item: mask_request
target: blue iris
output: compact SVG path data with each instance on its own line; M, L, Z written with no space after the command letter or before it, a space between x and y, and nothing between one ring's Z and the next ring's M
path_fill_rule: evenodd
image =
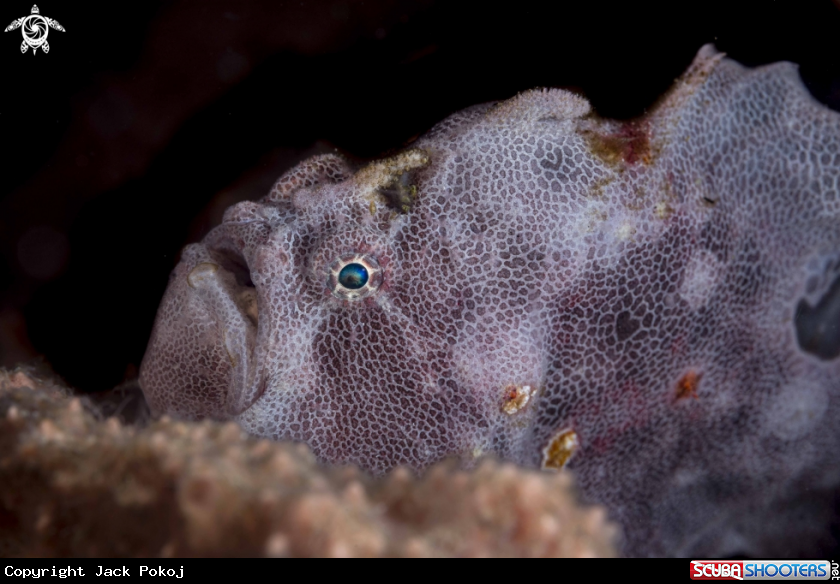
M338 278L339 283L345 288L353 290L363 287L368 281L369 276L367 270L362 264L356 263L350 263L343 267L339 273Z

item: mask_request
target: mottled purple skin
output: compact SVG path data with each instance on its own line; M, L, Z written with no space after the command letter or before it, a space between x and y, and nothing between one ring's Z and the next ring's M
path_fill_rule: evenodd
M378 474L403 463L419 469L452 454L468 463L488 453L529 466L550 465L545 449L560 432L573 432L578 442L569 464L586 499L603 503L624 528L626 553L644 555L815 554L831 543L827 533L840 476L840 358L831 355L839 311L830 309L840 265L840 116L812 100L792 65L783 62L749 71L705 46L687 73L647 117L629 124L598 119L584 99L560 90L526 92L507 102L470 108L445 120L400 155L355 171L337 155L312 158L285 174L264 199L235 205L202 243L186 247L162 303L139 379L152 410L184 418L234 419L254 435L307 442L324 463L355 463ZM335 296L330 271L347 253L374 259L381 267L381 285L358 300ZM808 330L797 330L796 311L812 316ZM515 401L531 389L527 404Z

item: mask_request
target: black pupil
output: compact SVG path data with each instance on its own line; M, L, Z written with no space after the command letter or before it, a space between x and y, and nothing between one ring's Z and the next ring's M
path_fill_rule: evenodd
M340 272L338 278L339 283L345 288L353 290L363 287L368 282L368 273L366 268L362 265L358 263L350 263L343 267Z

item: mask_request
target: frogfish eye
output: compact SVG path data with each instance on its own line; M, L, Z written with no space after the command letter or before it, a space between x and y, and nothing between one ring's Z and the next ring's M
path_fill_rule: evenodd
M344 266L339 273L338 282L347 289L354 290L359 289L367 283L368 279L368 274L367 270L362 264L356 263L351 263Z
M327 287L335 297L345 300L352 301L359 300L369 296L376 292L380 286L383 278L382 268L374 257L368 254L358 253L350 253L342 255L330 266L327 279Z

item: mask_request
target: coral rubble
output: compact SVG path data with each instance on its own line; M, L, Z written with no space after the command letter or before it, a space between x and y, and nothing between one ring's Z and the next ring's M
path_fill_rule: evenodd
M143 426L102 415L103 407L86 398L73 397L69 389L48 376L19 369L13 372L0 369L0 556L100 556L612 556L618 530L607 521L603 509L578 505L570 474L528 471L487 459L471 471L458 470L452 461L437 464L419 478L403 467L380 479L373 479L355 467L320 467L306 446L248 438L234 423L181 423L166 418Z

